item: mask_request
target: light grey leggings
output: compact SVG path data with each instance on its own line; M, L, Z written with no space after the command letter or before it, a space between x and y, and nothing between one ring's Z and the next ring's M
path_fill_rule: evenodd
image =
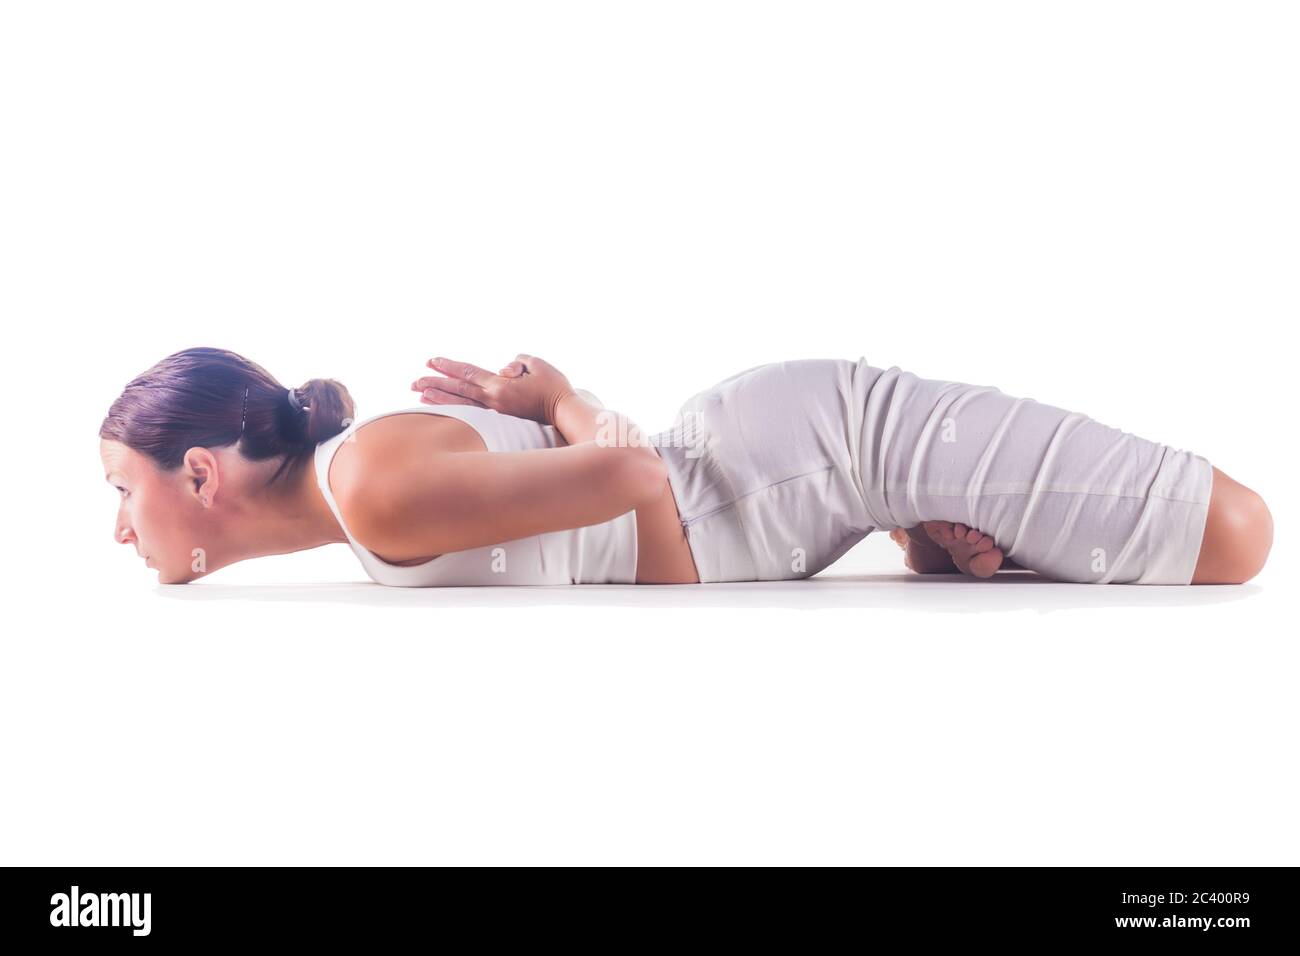
M851 360L813 359L764 364L736 374L684 402L673 427L653 438L668 465L670 482L702 582L791 579L810 576L830 565L871 531L910 527L927 520L959 521L991 535L1004 553L1020 565L1058 580L1091 583L1189 584L1208 514L1212 475L1209 460L1096 422L1089 417L982 386L920 378L896 367L884 370Z

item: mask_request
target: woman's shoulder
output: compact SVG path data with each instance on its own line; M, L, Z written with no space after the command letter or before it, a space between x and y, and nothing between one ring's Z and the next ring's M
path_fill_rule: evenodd
M394 506L402 506L412 493L427 493L437 478L436 459L441 454L470 451L487 451L485 443L474 428L457 418L412 410L384 415L362 423L343 440L334 451L328 474L330 490L349 524L364 524L388 517Z

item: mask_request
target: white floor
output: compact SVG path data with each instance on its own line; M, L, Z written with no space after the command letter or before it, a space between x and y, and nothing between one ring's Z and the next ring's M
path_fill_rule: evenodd
M101 592L80 585L25 605L26 628L7 637L2 697L6 864L571 862L1254 864L1294 862L1300 845L1294 753L1296 648L1280 579L1230 588L1084 587L1011 574L987 583L900 574L896 546L875 534L824 577L805 582L700 586L399 590L363 584L343 547L228 569L192 586L150 588L134 563Z

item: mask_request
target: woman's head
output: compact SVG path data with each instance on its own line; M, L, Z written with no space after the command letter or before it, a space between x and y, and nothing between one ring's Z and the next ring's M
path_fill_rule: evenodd
M161 583L189 581L218 566L210 562L203 543L219 538L214 511L218 503L235 505L239 494L285 481L311 460L317 444L341 432L353 420L354 404L346 389L337 381L316 378L291 391L254 362L227 350L195 347L170 355L130 382L110 408L100 429L101 453L108 478L121 495L114 538L130 544L158 570Z

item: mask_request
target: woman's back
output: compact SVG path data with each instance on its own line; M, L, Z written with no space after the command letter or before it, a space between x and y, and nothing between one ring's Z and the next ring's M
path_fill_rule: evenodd
M441 555L414 565L388 563L359 543L349 529L330 485L330 468L344 443L365 441L359 431L376 420L409 415L435 415L458 420L472 428L488 452L514 452L556 447L566 444L554 427L473 405L441 405L435 408L423 406L377 415L354 424L316 448L315 463L319 487L368 575L378 583L393 586L561 585L591 583L635 583L637 559L636 511L630 511L604 523L537 535ZM384 426L410 432L410 441L431 441L426 421L386 421ZM439 445L430 451L470 450ZM364 492L366 475L359 475L359 485Z

